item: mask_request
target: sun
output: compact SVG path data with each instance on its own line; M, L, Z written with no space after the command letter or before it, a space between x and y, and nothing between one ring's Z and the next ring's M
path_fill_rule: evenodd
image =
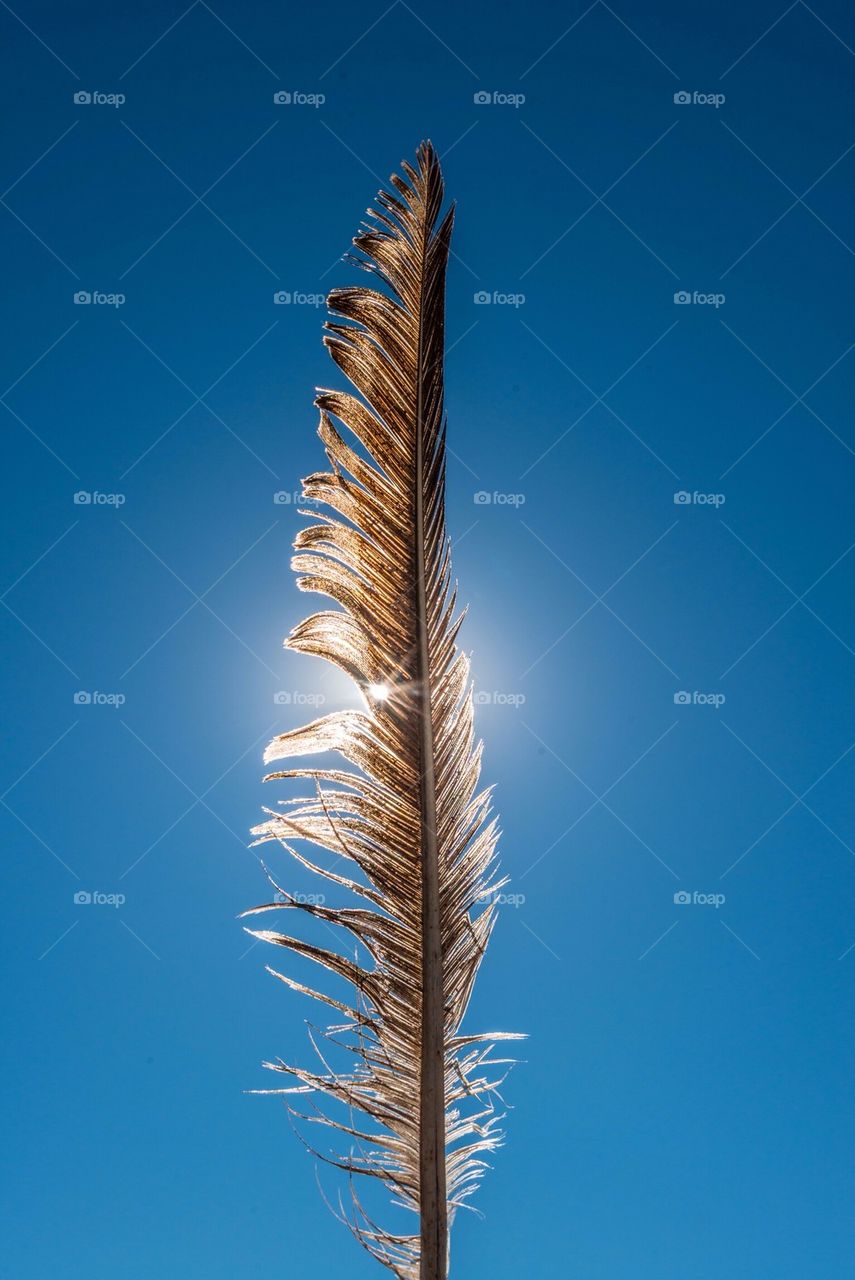
M390 686L385 683L372 683L367 686L367 691L372 700L377 701L384 701L389 698L391 691Z

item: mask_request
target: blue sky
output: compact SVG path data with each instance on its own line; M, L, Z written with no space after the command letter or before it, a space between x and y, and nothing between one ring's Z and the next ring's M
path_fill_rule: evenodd
M853 898L851 520L853 377L853 13L844 3L487 5L166 3L65 5L36 0L0 9L5 66L0 95L16 125L4 147L3 427L7 454L3 631L7 688L0 819L10 856L3 932L12 1051L6 1055L8 1272L17 1279L289 1276L378 1273L324 1209L311 1166L275 1102L243 1093L270 1083L261 1059L307 1055L304 1004L269 978L234 917L265 894L245 833L265 801L260 750L269 736L350 699L344 680L280 645L305 608L288 567L299 478L320 464L312 389L338 377L321 347L322 294L354 276L339 259L381 180L428 135L439 149L458 217L448 299L449 520L468 621L488 781L495 782L512 893L481 973L470 1023L530 1033L508 1088L508 1143L453 1238L455 1276L581 1275L590 1280L744 1280L843 1276L851 1253Z

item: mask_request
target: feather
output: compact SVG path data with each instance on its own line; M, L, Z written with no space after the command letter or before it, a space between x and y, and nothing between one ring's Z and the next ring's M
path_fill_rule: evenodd
M303 1118L333 1128L351 1141L334 1165L384 1182L396 1203L418 1215L418 1229L406 1234L379 1227L354 1193L351 1226L360 1243L401 1280L446 1280L449 1222L483 1175L485 1155L499 1144L495 1098L507 1064L490 1053L503 1034L460 1035L460 1027L495 917L497 827L489 817L490 793L478 791L481 745L475 745L469 662L455 644L459 624L445 524L444 289L454 209L442 214L444 195L440 164L430 143L423 143L414 166L404 163L355 239L356 259L386 288L343 288L330 293L325 345L355 391L322 390L316 400L330 470L308 476L302 488L315 522L298 532L294 562L300 589L324 594L341 607L313 614L294 628L285 647L328 659L349 675L363 695L364 709L337 711L277 737L266 750L265 762L336 752L350 767L285 768L267 777L302 780L313 794L285 803L253 831L258 841L277 841L300 863L359 905L329 907L284 893L250 912L299 911L351 936L356 958L283 932L247 930L254 936L306 959L351 985L353 998L342 1001L270 969L286 985L331 1007L347 1020L325 1033L336 1046L351 1050L352 1070L333 1070L313 1039L322 1068L311 1070L281 1062L265 1064L294 1082L278 1092L289 1098L318 1095L346 1108L340 1119L316 1111ZM336 861L325 869L297 848L298 841L326 850ZM336 422L352 433L353 446L344 439ZM333 871L342 862L352 875Z

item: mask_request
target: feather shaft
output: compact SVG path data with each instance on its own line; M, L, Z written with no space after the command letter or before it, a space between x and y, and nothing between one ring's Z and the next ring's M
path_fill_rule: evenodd
M441 934L434 742L430 691L431 659L428 626L425 489L425 438L431 424L425 422L425 384L432 371L425 368L425 329L431 309L435 314L434 323L442 327L444 314L444 268L429 286L426 280L429 236L432 229L423 218L419 248L419 299L417 387L414 478L415 598L418 638L416 679L421 737L422 950L422 1023L420 1109L420 1195L421 1277L445 1276L448 1247L445 1136L445 1030L443 964ZM441 384L439 405L434 407L441 425L442 407Z

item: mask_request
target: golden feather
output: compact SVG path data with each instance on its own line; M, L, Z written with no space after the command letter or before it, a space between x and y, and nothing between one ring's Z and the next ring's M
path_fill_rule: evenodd
M252 910L299 910L350 934L357 946L356 959L283 933L247 930L255 936L305 957L353 986L352 1005L270 970L286 984L327 1004L347 1019L327 1032L350 1046L356 1066L346 1074L330 1068L320 1052L321 1071L278 1063L265 1064L296 1081L276 1094L322 1094L368 1122L313 1114L303 1118L335 1127L351 1140L350 1150L332 1163L383 1180L398 1203L418 1215L419 1229L405 1235L374 1225L355 1194L352 1229L365 1247L401 1280L446 1280L449 1221L480 1179L486 1154L500 1142L494 1100L505 1060L490 1056L495 1041L516 1038L500 1033L462 1035L461 1024L494 919L496 823L489 818L489 792L478 792L481 746L475 744L468 658L455 646L459 625L445 522L444 295L454 209L443 215L444 186L435 150L424 142L413 167L405 162L354 241L360 264L375 274L386 289L348 288L331 292L325 344L357 394L324 389L318 396L321 438L331 467L304 480L303 498L327 510L297 534L294 563L300 589L330 596L341 608L313 614L294 629L285 646L325 658L347 672L363 694L366 709L335 712L273 740L264 761L336 751L352 768L285 768L268 777L309 780L314 795L286 802L253 831L259 842L273 840L337 890L355 895L359 905L335 908L277 893L278 900ZM314 844L336 856L333 866L321 868L295 842ZM333 419L353 433L356 448L345 442ZM353 875L336 874L339 861L350 865Z

